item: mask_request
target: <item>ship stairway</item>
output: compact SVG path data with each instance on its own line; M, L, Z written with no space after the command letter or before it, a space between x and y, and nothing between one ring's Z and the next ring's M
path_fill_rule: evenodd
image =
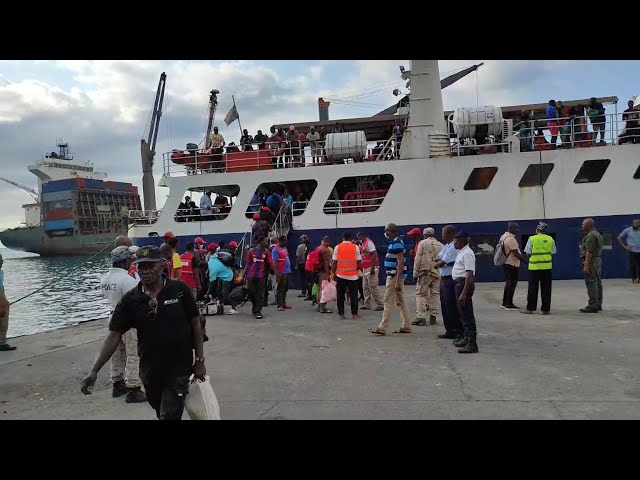
M380 152L376 157L375 161L379 161L392 159L396 158L396 157L399 152L397 152L397 144L395 135L392 135L386 142Z
M280 209L272 226L269 234L271 238L275 237L278 238L281 236L285 236L288 238L289 233L291 229L291 215L289 215L289 208L285 205L280 208Z

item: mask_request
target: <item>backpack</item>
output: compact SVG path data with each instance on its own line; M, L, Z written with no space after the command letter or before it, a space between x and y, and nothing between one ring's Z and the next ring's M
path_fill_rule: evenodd
M313 273L319 271L321 265L320 252L320 246L309 253L306 259L305 266L305 271Z
M228 252L223 251L219 251L217 255L218 259L220 260L223 265L230 268L234 266L235 260L234 255Z
M512 252L510 252L509 255L505 255L504 245L504 241L499 241L496 247L494 254L494 265L497 266L502 266L505 264L506 260L508 257Z

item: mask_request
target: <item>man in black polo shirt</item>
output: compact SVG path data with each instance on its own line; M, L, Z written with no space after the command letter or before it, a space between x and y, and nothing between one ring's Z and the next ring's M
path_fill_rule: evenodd
M158 247L148 246L138 250L136 263L141 280L137 287L129 291L116 307L109 325L109 333L89 375L83 380L81 389L84 394L90 394L99 371L112 356L125 332L132 328L137 330L140 361L140 375L150 404L156 411L159 420L181 420L191 373L202 380L206 373L203 352L203 338L198 308L188 286L181 281L170 279L162 274L164 261ZM195 362L193 354L195 349Z

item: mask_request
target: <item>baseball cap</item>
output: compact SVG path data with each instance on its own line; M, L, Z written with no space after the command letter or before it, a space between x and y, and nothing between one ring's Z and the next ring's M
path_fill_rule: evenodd
M407 231L407 235L411 236L412 235L420 235L421 233L420 229L416 228L414 228L408 232Z
M136 255L137 257L135 264L153 262L161 262L165 261L159 248L155 246L146 246L139 249Z
M214 251L218 248L218 244L216 243L211 243L207 246L207 250L210 251Z
M459 230L459 231L455 233L454 238L466 238L469 236L466 231L462 230Z
M260 214L258 213L254 213L253 218L254 221L256 221L260 220Z
M232 241L229 243L229 247L233 248L237 248L238 244L236 243L238 242Z
M549 230L549 226L547 223L543 222L539 222L537 229L541 231L541 232L545 232Z
M433 235L435 234L435 230L431 227L427 227L423 230L423 234L426 235Z
M206 244L206 243L202 237L196 237L194 241L194 243L199 244Z
M167 231L163 234L162 238L171 238L176 236L171 232L172 231Z
M130 260L133 256L133 252L130 251L130 247L124 246L118 246L111 251L107 257L107 261L111 263L112 265L122 261Z

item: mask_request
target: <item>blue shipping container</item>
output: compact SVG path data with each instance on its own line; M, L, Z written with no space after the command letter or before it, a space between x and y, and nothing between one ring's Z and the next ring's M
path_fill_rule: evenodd
M56 220L44 221L44 230L46 231L61 230L74 229L74 219L69 219L67 220Z
M90 189L104 189L104 184L102 180L90 179L85 179L85 188Z
M63 179L65 180L53 181L47 183L42 186L42 193L50 192L54 192L70 190L77 190L77 184L76 179Z

